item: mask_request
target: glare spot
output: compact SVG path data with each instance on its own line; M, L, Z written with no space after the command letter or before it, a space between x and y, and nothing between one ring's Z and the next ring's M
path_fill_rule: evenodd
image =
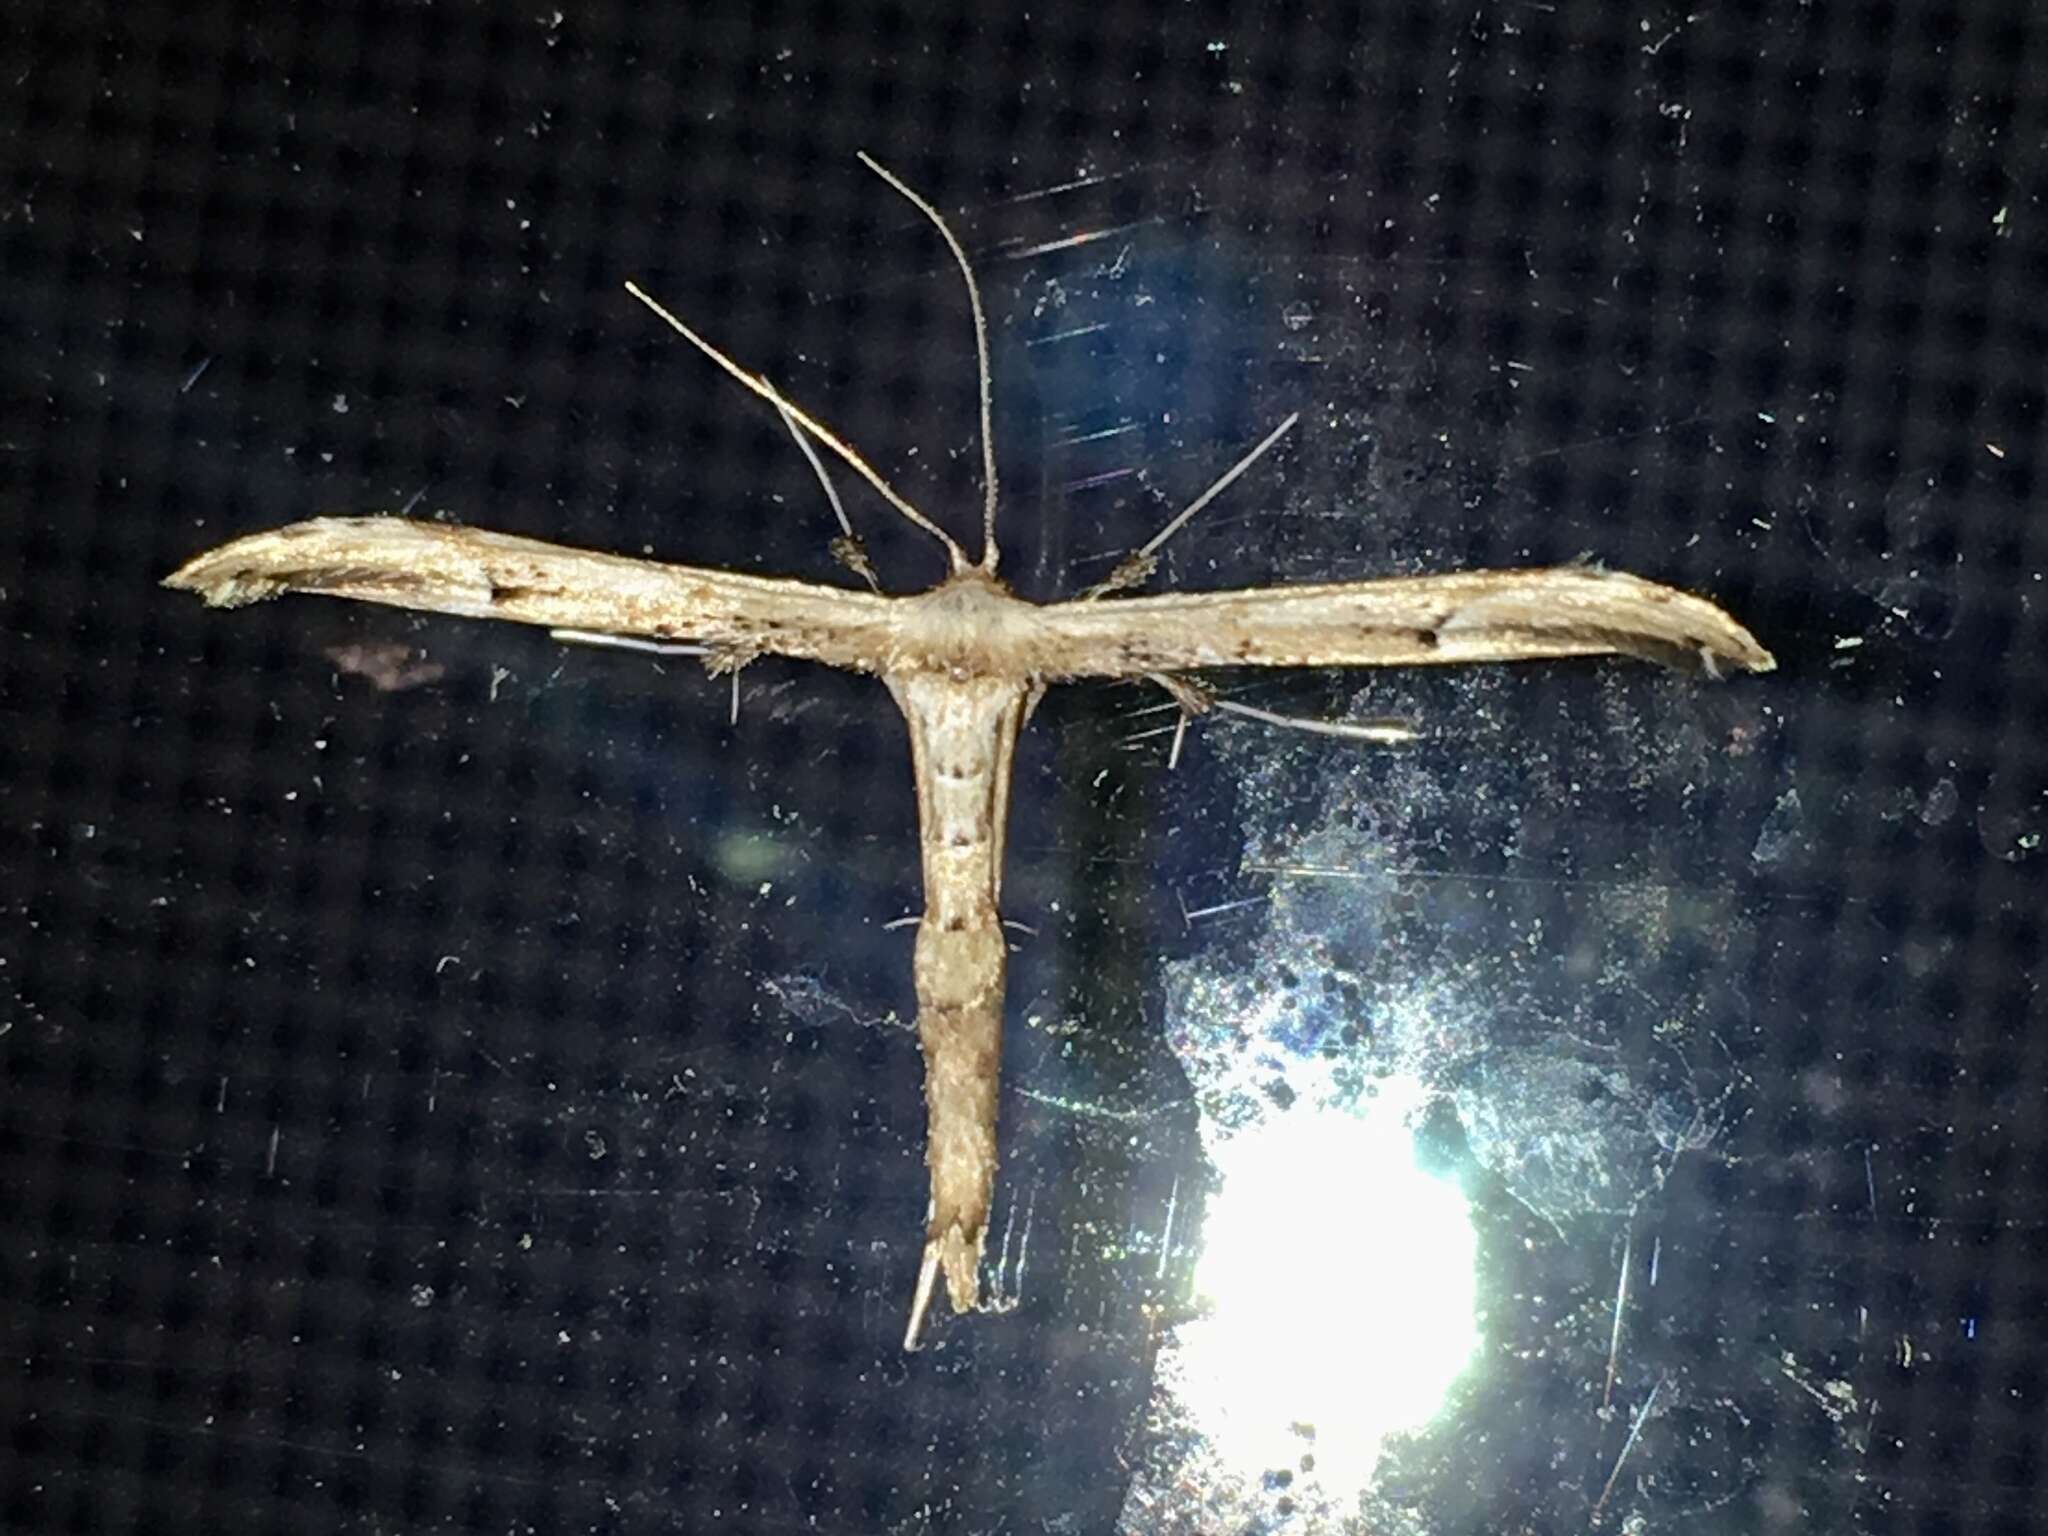
M1195 1282L1207 1315L1179 1330L1181 1403L1239 1475L1252 1479L1311 1457L1315 1477L1327 1491L1367 1487L1387 1436L1427 1423L1475 1352L1475 1239L1467 1201L1456 1186L1417 1165L1407 1112L1424 1098L1419 1083L1394 1079L1366 1106L1341 1109L1307 1102L1212 1149L1225 1182L1210 1202Z

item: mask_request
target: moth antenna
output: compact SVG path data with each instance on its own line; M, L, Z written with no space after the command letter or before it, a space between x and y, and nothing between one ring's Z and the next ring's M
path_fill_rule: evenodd
M928 1239L925 1246L917 1283L907 1325L903 1346L906 1352L915 1352L919 1347L919 1337L941 1264L941 1243L936 1239Z
M1170 521L1142 547L1120 563L1107 580L1089 588L1079 596L1079 600L1090 601L1139 584L1156 568L1156 551L1201 510L1225 490L1271 448L1298 422L1300 412L1291 414L1264 439Z
M787 404L777 394L774 400L777 410L822 486L842 531L843 543L834 540L835 548L843 562L866 580L871 589L879 594L881 590L875 571L867 559L864 547L851 525L842 503L817 452L792 415Z
M629 279L624 286L628 292L749 390L769 402L844 461L872 485L897 512L944 544L954 573L970 567L963 549L938 525L914 507L845 442L774 389L764 378L752 375L696 333Z
M962 245L933 205L862 150L857 158L926 216L937 229L954 256L965 281L973 319L977 351L980 421L984 482L984 548L980 567L991 576L996 572L999 560L995 528L999 489L992 443L992 392L990 352L985 315L974 272Z

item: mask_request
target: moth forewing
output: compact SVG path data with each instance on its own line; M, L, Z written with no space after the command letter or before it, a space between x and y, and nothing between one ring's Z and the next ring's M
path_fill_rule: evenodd
M902 599L802 582L624 557L456 525L385 517L319 518L238 539L193 558L167 578L164 585L196 592L211 606L237 607L289 591L349 598L403 608L654 640L699 642L729 657L773 653L872 672L886 653Z
M1049 607L1040 619L1038 662L1048 675L1113 677L1223 666L1407 666L1625 654L1667 663L1697 661L1710 670L1769 671L1775 661L1750 633L1717 605L1673 588L1617 572L1565 567L1514 571L1474 571L1327 584L1111 599Z

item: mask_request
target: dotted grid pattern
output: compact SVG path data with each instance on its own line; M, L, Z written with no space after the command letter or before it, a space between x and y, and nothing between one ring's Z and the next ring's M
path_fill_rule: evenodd
M499 630L300 602L220 617L152 584L205 543L318 509L434 512L575 543L831 580L809 473L761 413L617 292L631 273L829 417L957 530L975 505L958 300L945 259L848 159L867 146L960 218L983 266L1026 428L1003 440L1022 507L1069 507L1088 540L1006 523L1027 588L1064 592L1307 393L1329 426L1290 445L1294 511L1371 491L1378 521L1345 556L1389 566L1601 558L1715 592L1771 639L1788 666L1751 774L1729 770L1700 791L1744 841L1711 869L1754 894L1749 929L1717 962L1746 968L1741 1155L1692 1175L1721 1225L1690 1254L1700 1309L1659 1344L1676 1383L1744 1372L1745 1478L1718 1520L1802 1507L1833 1528L2016 1532L2039 1517L2041 1238L2043 671L2040 490L2048 320L2043 28L2020 7L1719 6L1710 13L1107 7L1030 19L779 4L693 7L673 20L527 9L25 9L0 22L20 74L0 108L7 368L0 386L0 934L0 1318L0 1526L9 1531L277 1530L1110 1529L1131 1479L1156 1340L1079 1222L1012 1318L946 1326L944 1351L906 1362L893 1348L922 1206L903 943L881 933L914 888L905 747L863 683L763 663L729 732L724 685ZM1022 957L1012 1005L1059 1009L1081 978L1167 941L1137 921L1055 929ZM1013 890L1068 901L1095 845L1167 857L1029 783L1076 822L1016 836ZM1322 567L1311 526L1221 521L1174 558L1189 581L1250 556ZM1102 230L1125 230L1164 303L1070 342L1104 293ZM1559 816L1529 857L1619 862L1645 823ZM1153 480L1084 459L1075 421L1140 419ZM1633 1494L1682 1512L1690 1419L1646 1425L1664 1471ZM1531 1462L1474 1519L1587 1503ZM1817 1412L1775 1363L1786 1353L1853 1388L1860 1421ZM1326 355L1290 367L1272 315L1301 290ZM917 538L885 523L871 538L895 586L930 576ZM1055 1134L1008 1098L1028 1168ZM362 671L441 670L380 694Z

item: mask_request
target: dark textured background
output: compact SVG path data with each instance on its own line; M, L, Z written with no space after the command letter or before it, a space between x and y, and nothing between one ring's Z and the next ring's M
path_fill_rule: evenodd
M1269 1468L1237 1505L1203 1487L1153 1378L1188 1302L1208 1037L1185 978L1295 989L1348 944L1361 991L1453 970L1490 1004L1430 1064L1445 1096L1424 1140L1474 1190L1483 1228L1484 1355L1452 1413L1380 1489L1374 1530L1622 1530L2022 1531L2042 1519L2048 1054L2038 998L2048 826L2042 486L2048 268L2048 20L2026 6L1560 4L1090 7L952 14L918 6L11 6L0 44L0 1530L1097 1532L1339 1529ZM868 149L949 212L982 272L994 332L1007 574L1031 597L1084 586L1292 409L1301 426L1173 547L1166 577L1189 587L1590 556L1720 597L1779 652L1779 674L1718 689L1615 664L1372 681L1367 705L1426 723L1407 754L1205 726L1171 776L1141 690L1074 687L1047 700L1020 762L1006 907L1016 919L1000 1228L1029 1235L1006 1314L939 1323L924 1355L897 1350L924 1204L905 913L918 907L907 747L875 684L777 661L747 671L741 714L690 664L555 646L539 633L301 600L220 616L154 582L209 542L320 511L404 511L682 561L837 581L816 484L775 421L621 293L630 275L830 422L964 537L977 506L970 347L956 275L926 226L852 158ZM1562 1143L1599 1165L1614 1129L1556 1072L1566 1036L1647 1082L1671 1037L1712 1136L1656 1098L1666 1162L1632 1216L1550 1187ZM1357 929L1360 880L1315 882L1293 839L1337 816L1354 873L1398 869L1389 920ZM840 475L893 588L934 579L932 554ZM1360 678L1225 679L1268 707L1334 714ZM1618 1265L1640 1271L1615 1407L1597 1412ZM332 653L394 644L439 675L383 693ZM1284 897L1285 922L1184 920L1182 913ZM1303 1306L1342 1306L1343 1278L1303 1275Z

